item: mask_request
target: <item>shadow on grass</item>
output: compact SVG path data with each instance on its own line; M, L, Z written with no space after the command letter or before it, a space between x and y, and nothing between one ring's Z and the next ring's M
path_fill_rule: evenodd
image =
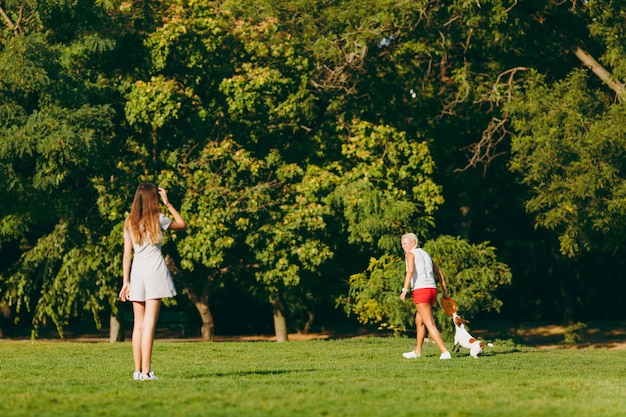
M564 344L566 326L557 324L543 323L514 323L506 321L480 320L476 318L468 328L474 336L486 342L492 342L496 345L495 354L520 352L526 347L539 348L567 348L574 349L589 348L626 349L626 321L589 321L580 333L580 340L576 343ZM51 325L41 329L39 340L77 341L82 342L104 342L109 340L108 329L104 328L96 330L88 326L71 328L65 331L64 338L60 337ZM359 328L352 331L323 331L315 333L289 333L289 341L326 340L333 340L376 337L390 337L389 333L377 331L367 328ZM191 330L183 336L179 330L160 327L156 330L155 341L169 341L206 342ZM275 342L275 335L216 335L214 342ZM31 336L27 327L19 327L9 334L4 334L0 340L29 340ZM410 330L403 335L411 339L415 338L415 332ZM124 340L131 341L130 332L126 331ZM512 350L511 344L519 346ZM507 347L500 349L498 345Z

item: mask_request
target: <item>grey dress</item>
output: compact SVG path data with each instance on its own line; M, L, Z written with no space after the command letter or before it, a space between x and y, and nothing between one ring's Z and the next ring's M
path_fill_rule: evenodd
M162 244L153 245L149 241L142 244L138 244L133 240L131 235L125 229L124 238L131 238L134 252L130 275L130 293L129 300L142 302L151 299L158 299L172 297L177 294L173 281L162 254L161 249ZM161 213L159 221L162 230L167 230L173 221Z

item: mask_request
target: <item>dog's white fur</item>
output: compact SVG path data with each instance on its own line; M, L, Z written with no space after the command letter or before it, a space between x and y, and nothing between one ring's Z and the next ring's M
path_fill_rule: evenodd
M462 347L470 350L470 355L475 358L482 354L484 350L484 343L478 339L474 338L465 328L464 323L468 322L455 312L452 317L456 330L454 338L454 344L453 351L459 351L461 346Z

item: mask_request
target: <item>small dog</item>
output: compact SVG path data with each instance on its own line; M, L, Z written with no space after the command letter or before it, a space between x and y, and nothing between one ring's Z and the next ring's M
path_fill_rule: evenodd
M469 322L455 312L452 317L456 330L454 338L454 344L453 351L459 352L461 346L462 347L470 350L470 355L475 358L476 358L483 353L485 344L481 341L471 336L471 334L465 329L464 324ZM493 344L489 343L488 346L493 347Z

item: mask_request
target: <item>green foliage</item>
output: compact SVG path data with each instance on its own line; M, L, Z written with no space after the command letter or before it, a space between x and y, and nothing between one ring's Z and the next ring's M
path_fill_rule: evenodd
M432 217L437 208L443 201L440 188L430 178L434 165L426 143L408 140L403 132L399 132L391 126L379 126L355 119L341 137L343 159L337 174L341 179L333 195L345 218L350 242L371 245L382 251L388 251L397 246L397 237L412 224L416 227L416 232L421 234L433 225Z
M3 171L0 182L5 197L0 208L0 248L3 259L0 289L0 301L11 306L15 321L31 322L34 337L41 325L51 321L60 332L72 317L88 315L100 326L100 312L111 304L110 285L113 261L109 247L103 244L111 226L102 220L94 206L96 192L92 181L102 175L111 145L115 106L101 100L111 92L98 62L116 45L108 36L93 34L99 9L83 10L83 19L74 22L73 31L64 26L80 8L66 8L65 4L44 5L24 2L23 19L19 20L16 3L8 2L6 10L13 22L19 22L25 33L2 36L0 43L0 70L3 75L0 84L0 161ZM44 22L61 9L69 12L54 31L46 30Z
M590 20L589 29L591 35L598 39L605 47L600 59L604 63L611 68L612 75L615 80L622 80L626 79L626 65L623 58L626 54L626 48L622 40L626 29L626 22L621 18L626 4L623 0L612 0L608 1L594 0L586 2L585 10L589 15Z
M12 97L18 101L27 99L28 95L45 88L49 88L50 84L50 75L46 69L45 60L54 53L50 45L47 44L45 38L42 34L35 33L26 37L10 37L2 43L2 49L0 52L0 70L3 75L2 79L3 89L12 94L6 97ZM3 120L9 121L12 119L5 119Z
M576 322L569 325L565 328L565 331L563 343L568 344L574 344L579 343L584 341L584 332L588 326L584 323L580 322Z
M625 108L623 104L609 105L599 93L587 88L588 76L579 71L573 73L565 80L549 85L538 75L528 81L523 96L509 107L517 134L512 143L512 153L511 168L520 174L524 183L532 190L532 197L526 202L526 210L535 215L536 225L556 231L559 236L561 253L573 257L596 249L610 250L622 242L626 226L626 180L624 176L626 156Z
M480 0L394 2L390 0L339 1L271 0L134 2L108 1L73 1L19 2L10 0L1 4L10 21L17 22L23 5L22 33L3 20L0 36L0 152L0 186L7 194L0 209L0 250L3 254L1 297L22 285L31 288L22 303L61 324L85 311L116 310L112 302L119 285L120 227L136 184L147 179L168 188L191 226L188 233L170 237L165 249L182 272L179 277L189 289L213 279L223 286L240 286L264 300L276 293L292 304L308 308L323 296L341 294L350 275L358 291L369 292L367 276L377 274L375 289L390 285L393 261L400 233L410 229L421 236L457 234L467 239L428 241L433 255L441 263L466 314L499 310L500 304L491 291L512 281L507 267L495 261L495 249L482 241L496 242L513 261L520 245L535 253L551 252L551 243L537 245L532 231L511 237L509 213L524 204L538 226L558 233L562 252L569 256L618 249L623 246L625 208L623 106L602 92L600 83L576 73L563 77L580 64L570 52L572 44L585 46L620 80L624 75L622 1L559 2ZM488 162L495 154L507 159L509 127L515 128L511 166L529 188L532 197L514 194L505 159L491 166L486 175L455 170L467 164L464 153L485 146ZM398 306L396 288L392 298L368 304L368 323L392 315L388 329L405 329L411 305ZM531 67L562 81L543 80L531 75L526 86L518 85L519 74ZM40 257L47 241L64 242L48 266ZM60 303L62 281L90 295L83 299L73 292ZM358 301L364 305L377 297L374 289ZM67 256L86 258L76 267ZM369 256L378 260L364 273ZM67 272L87 277L89 286ZM524 271L550 270L539 264ZM50 307L36 308L40 296ZM515 217L516 226L529 222Z
M503 303L496 296L496 290L511 283L512 275L508 266L497 259L496 249L487 242L472 244L465 240L455 237L445 235L425 243L424 248L431 256L433 260L444 272L450 295L459 303L459 307L466 316L473 316L480 312L499 311Z
M180 99L181 94L177 89L177 84L175 80L166 80L163 76L152 77L149 82L137 81L133 86L131 91L128 96L125 108L126 116L131 125L141 123L157 128L163 127L169 120L178 118L178 113L181 106Z
M445 235L426 242L423 246L444 273L449 295L458 303L460 312L467 320L482 313L493 311L500 312L503 302L498 297L498 289L510 285L512 281L512 275L509 266L498 260L496 254L496 249L487 242L472 244L465 240L455 237ZM451 333L453 329L452 322L442 309L437 309L436 314L441 328Z
M300 281L301 269L312 271L332 255L324 239L325 217L328 213L327 206L321 204L320 195L329 184L322 171L312 166L307 174L294 164L285 164L275 151L262 160L255 158L231 140L225 140L220 143L209 144L202 153L203 157L189 165L190 172L185 210L196 214L190 219L190 228L197 231L184 237L178 245L184 267L192 271L199 265L208 268L231 268L237 265L241 273L255 275L269 293L277 292L280 288L298 285ZM241 253L254 254L242 264Z
M263 298L278 293L295 304L324 293L329 281L342 282L352 271L364 269L359 256L370 251L383 253L397 247L397 236L410 226L421 235L434 226L434 215L443 203L441 187L432 179L435 167L426 138L432 112L418 111L433 103L432 62L443 64L449 49L459 50L456 40L440 43L442 28L464 16L451 39L465 39L465 23L484 34L507 21L501 2L486 2L478 15L474 3L455 2L448 7L426 2L395 4L386 0L318 5L313 2L217 2L207 1L132 4L107 1L92 3L52 2L31 6L26 36L3 37L3 77L0 113L12 121L2 128L2 162L15 203L3 209L2 234L12 245L23 238L19 256L26 256L36 242L59 236L55 225L66 224L68 236L64 248L72 257L85 256L85 265L75 269L60 253L40 277L41 264L16 260L14 268L23 272L18 281L32 279L32 305L45 282L55 276L69 277L69 272L99 278L89 281L110 296L84 303L92 313L99 308L115 310L113 302L119 279L120 225L137 181L153 180L181 197L181 209L190 226L190 232L168 240L166 248L182 267L186 289L203 284L208 278L228 277ZM60 327L70 315L80 315L79 296L67 297L68 305L53 302L58 292L45 291L48 308L40 310L37 321L49 315ZM418 84L423 85L419 106L405 105L401 97ZM335 255L340 252L360 255L345 265ZM66 191L49 214L50 198L60 190ZM450 70L459 82L466 78L458 67ZM10 16L16 20L15 4L9 2ZM75 286L90 295L97 288ZM381 102L390 102L389 110L379 111ZM390 100L382 97L390 91L397 91ZM17 166L18 159L26 157L27 165ZM57 16L71 16L72 23ZM80 197L70 192L80 188Z
M25 313L32 313L33 337L37 337L40 325L51 319L61 335L70 318L76 316L83 310L91 313L92 318L99 328L101 324L99 314L111 299L107 284L113 271L107 262L106 248L94 242L91 246L84 243L85 236L74 235L75 231L70 229L68 223L60 223L47 235L38 240L35 246L24 254L18 266L5 276L3 300L14 307L18 318Z
M226 101L226 113L236 140L244 146L252 149L261 157L279 148L281 156L288 162L306 163L311 157L311 147L309 134L314 115L314 107L317 97L313 95L309 85L310 64L308 58L303 56L292 36L274 18L266 18L259 22L247 19L237 19L232 21L232 34L238 46L236 59L238 63L232 74L221 79L219 88Z
M360 323L378 325L379 330L390 330L396 333L405 331L412 326L410 321L414 320L415 313L410 299L403 304L400 299L400 291L403 282L404 262L396 256L390 255L383 255L379 259L371 258L367 271L350 276L348 295L338 297L338 304L342 305L348 315L354 314Z

